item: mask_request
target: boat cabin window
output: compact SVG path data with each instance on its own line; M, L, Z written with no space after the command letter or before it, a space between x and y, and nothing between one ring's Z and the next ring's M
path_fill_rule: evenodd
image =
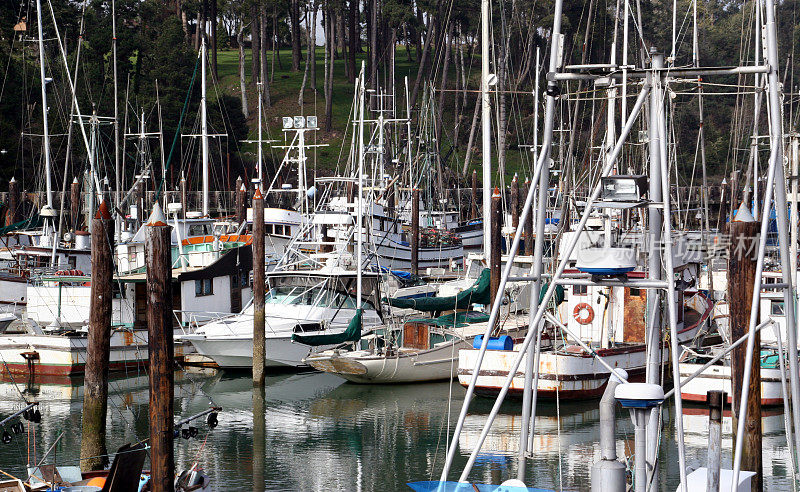
M195 281L195 293L196 297L204 296L213 295L213 279L200 279Z
M771 315L776 316L785 316L784 300L771 300Z
M240 284L242 288L245 288L250 286L250 272L241 272L240 275L241 280Z
M639 288L635 288L631 287L629 293L630 296L633 297L641 297L641 291Z
M572 293L576 295L587 295L588 293L588 286L582 285L574 285L572 289Z
M193 224L189 226L188 236L200 236L211 235L211 227L207 224Z
M77 256L69 256L68 259L68 265L69 269L76 269Z
M355 297L343 293L320 287L305 288L297 286L281 286L270 289L266 296L265 302L271 304L298 305L315 305L319 307L327 307L339 309L356 309Z

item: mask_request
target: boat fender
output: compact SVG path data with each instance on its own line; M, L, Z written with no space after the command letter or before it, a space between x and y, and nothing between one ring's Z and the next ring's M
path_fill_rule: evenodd
M498 337L490 337L487 344L487 350L496 350L511 351L513 348L513 338L507 335L502 335ZM473 348L480 349L483 339L483 335L477 335L473 341Z
M588 325L593 321L594 317L594 312L592 307L587 303L583 302L576 305L573 311L573 317L579 324L584 325Z

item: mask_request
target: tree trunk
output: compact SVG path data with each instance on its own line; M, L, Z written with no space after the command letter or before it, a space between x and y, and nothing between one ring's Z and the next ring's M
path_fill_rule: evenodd
M291 32L292 50L292 71L296 72L300 70L301 48L300 17L300 9L299 0L290 0L290 5L289 12Z
M421 9L418 4L416 8L416 13L417 25L415 29L416 57L416 61L420 62L423 49L422 33L425 28L425 25Z
M325 131L331 131L332 127L332 104L333 86L334 64L335 46L331 43L327 43L329 46L327 56L328 56L328 60L326 68L325 101ZM328 33L332 33L334 28L331 14L333 9L329 9L328 14L326 17L327 23L329 24ZM329 38L326 34L326 40Z
M506 137L507 127L506 99L505 92L507 85L508 70L507 69L507 52L506 40L501 40L500 57L500 61L498 69L498 83L497 87L498 111L498 134L497 138L498 146L498 167L500 176L505 176Z
M195 33L194 45L195 51L198 51L200 47L201 34L202 30L202 9L199 9L197 16L197 23Z
M307 51L304 71L301 85L298 96L298 104L302 112L302 110L304 103L304 92L308 81L309 75L310 59L311 51L310 47L311 43L310 38L310 30L306 30ZM306 19L310 18L309 17L308 12L306 12ZM314 5L313 8L317 8Z
M460 48L460 29L456 37L450 37L453 44L453 60L455 68L455 84L454 99L454 122L452 143L455 149L458 147L461 120L462 98L459 91L463 78L463 54Z
M414 107L416 102L420 86L426 66L433 38L436 34L433 22L429 22L430 27L427 33L424 47L422 53L414 86L411 94L410 107Z
M369 0L370 10L368 20L369 18L369 87L376 91L377 87L377 66L378 46L377 37L378 31L377 27L378 19L377 21L378 0Z
M218 74L217 67L218 69L217 58L217 0L212 0L211 3L210 15L211 19L211 33L212 63L212 72L214 75L214 79L218 78Z
M442 65L441 91L439 93L436 111L435 131L437 151L437 157L441 168L442 142L442 137L441 133L443 116L444 98L447 86L451 46L449 40L451 36L451 26L446 31L442 41L445 43L444 59Z
M359 15L359 4L358 0L349 0L349 13L348 40L350 45L348 53L348 72L347 74L349 83L354 83L356 75L356 54L358 50L360 42L356 34Z
M253 4L250 9L251 56L251 80L254 87L257 87L257 82L259 81L260 65L260 26L258 5Z
M270 80L271 84L274 80L274 66L277 57L278 66L282 69L282 64L280 56L280 46L278 34L277 21L277 10L275 6L273 6L273 13L272 17L273 33L272 58Z
M260 7L260 79L262 83L262 103L264 108L270 108L271 103L269 83L267 79L267 30L266 26L267 22L267 8L265 4Z
M245 53L243 41L244 23L238 32L236 38L238 46L239 56L239 75L240 81L241 103L242 112L245 118L249 117L247 94L246 90L245 59Z
M331 10L335 10L336 39L336 43L338 54L335 53L336 58L343 59L346 57L345 27L344 16L341 9L344 5L343 3L336 8Z
M410 48L410 40L407 25L407 23L403 23L403 33L404 43L406 51L407 56L407 60L409 63L412 62L412 58Z
M478 119L480 115L481 99L480 93L476 97L476 102L471 126L468 141L464 163L461 175L466 176L471 158Z
M317 14L319 6L315 0L312 4L313 11L311 20L312 24L312 27L308 37L307 52L307 58L310 63L310 68L311 88L316 94L317 90L316 61L316 38Z

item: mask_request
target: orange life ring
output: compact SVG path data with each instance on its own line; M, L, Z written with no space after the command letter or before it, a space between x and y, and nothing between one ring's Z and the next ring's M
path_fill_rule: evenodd
M587 303L583 302L576 305L573 311L573 317L579 324L584 325L590 324L594 318L594 312L592 307ZM582 311L586 311L586 315L582 316Z

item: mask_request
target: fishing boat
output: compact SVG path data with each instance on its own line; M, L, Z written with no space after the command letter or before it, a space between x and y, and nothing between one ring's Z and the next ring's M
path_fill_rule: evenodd
M376 384L421 382L455 378L459 351L471 347L476 337L485 331L489 316L477 309L489 304L490 269L483 268L477 278L465 277L469 283L458 281L447 282L438 287L440 295L434 297L412 298L395 297L387 299L393 314L399 311L406 313L402 322L392 322L368 332L358 341L313 354L306 359L307 363L316 369L337 375L351 382ZM517 303L509 301L504 309L502 334L509 343L527 329L526 309L518 309ZM420 312L437 316L432 318L420 317ZM510 298L509 292L515 292L512 286L505 294Z
M363 291L359 310L355 294L358 272L339 268L316 271L276 271L266 274L267 290L265 305L265 322L266 330L265 355L267 367L301 367L313 349L324 350L361 334L362 327L371 328L382 324L379 282L380 276L375 273L364 272L361 277ZM251 302L240 314L219 318L176 338L190 342L199 354L209 357L221 368L252 368L254 310ZM321 345L312 345L313 337L332 336Z
M648 359L645 341L647 289L635 286L646 279L641 252L638 248L643 235L635 230L622 231L621 223L626 216L620 212L633 210L644 205L647 179L643 177L619 175L603 179L604 199L597 202L583 232L571 231L562 238L562 251L566 251L565 243L576 240L576 251L565 258L567 267L562 273L569 283L564 286L565 302L560 302L548 320L552 327L542 336L553 345L540 353L538 377L538 393L541 398L577 399L601 397L611 373L611 368L624 368L632 381L644 380ZM691 342L706 324L714 306L702 293L691 288L699 271L699 260L690 248L683 247L684 255L673 255L674 270L681 280L676 293L677 331L679 344ZM475 387L477 394L497 395L519 351L507 349L487 351ZM469 385L479 350L462 350L459 359L459 380L464 387ZM525 372L517 372L511 384L508 395L518 396L523 393ZM527 364L527 352L522 361ZM662 360L668 360L664 351Z

